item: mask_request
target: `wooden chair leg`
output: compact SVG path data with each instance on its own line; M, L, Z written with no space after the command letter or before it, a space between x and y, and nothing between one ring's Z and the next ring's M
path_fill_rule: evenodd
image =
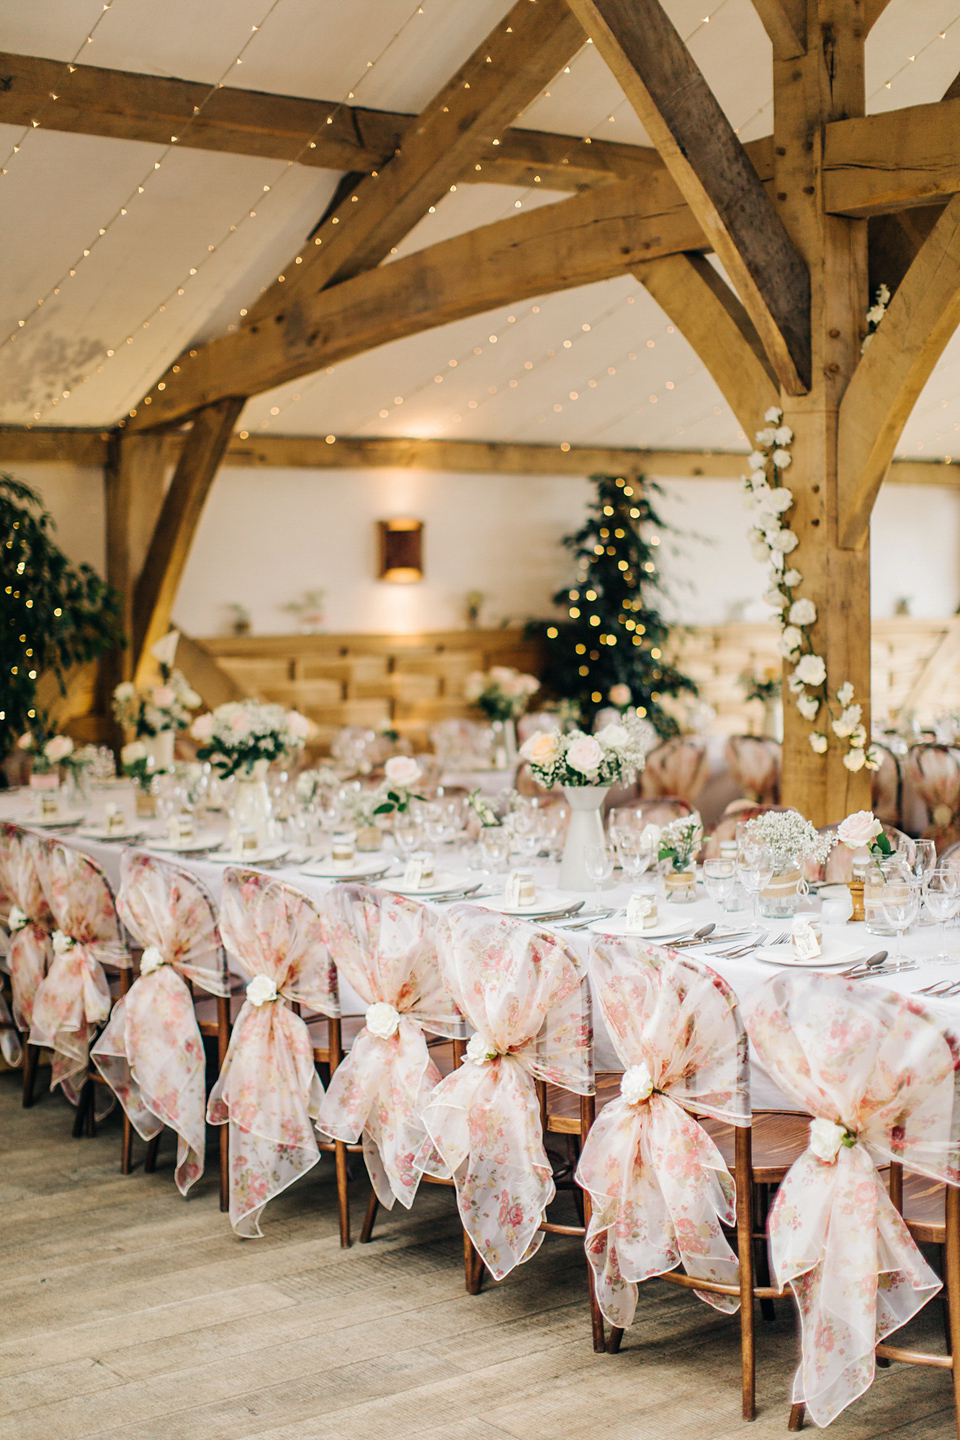
M606 1346L605 1321L597 1297L594 1271L588 1260L587 1265L588 1291L590 1308L593 1345L594 1353L605 1354ZM591 1215L591 1204L589 1195L576 1186L576 1193L581 1195L583 1221L585 1232L589 1226Z
M125 1111L122 1118L121 1170L122 1174L127 1175L133 1172L133 1127Z
M946 1188L945 1230L945 1276L948 1304L952 1365L956 1428L960 1437L960 1190L949 1184Z
M467 1292L472 1295L477 1295L481 1292L485 1267L479 1254L476 1250L465 1229L463 1233L464 1244L465 1278Z
M219 1205L220 1213L228 1213L229 1207L229 1127L225 1125L220 1125L219 1130Z
M89 1098L86 1113L86 1134L88 1138L94 1138L96 1134L95 1095L94 1081L91 1079L86 1082L89 1089Z
M788 1431L793 1432L798 1432L804 1428L805 1405L802 1403L791 1405L790 1414L788 1424Z
M92 1101L92 1080L86 1079L82 1086L78 1098L72 1130L73 1138L81 1138L85 1132L89 1133L87 1114Z
M30 1108L34 1101L34 1088L39 1056L39 1047L29 1044L25 1037L23 1047L23 1089L22 1102L23 1108Z
M752 1149L751 1132L749 1128L737 1128L735 1135L735 1175L737 1195L737 1223L740 1283L740 1305L739 1316L741 1341L742 1395L742 1412L744 1420L753 1421L756 1416L755 1390L756 1386L755 1361L753 1244Z
M335 1150L337 1198L341 1248L351 1248L348 1182L347 1155L346 1143L340 1141L335 1141Z
M156 1166L158 1153L162 1136L162 1130L148 1142L144 1162L144 1173L154 1173Z
M379 1205L375 1191L371 1191L367 1209L360 1236L360 1243L365 1244L370 1242Z
M606 1350L608 1354L615 1354L619 1353L624 1331L622 1327L612 1327L606 1345Z
M768 1249L765 1240L756 1242L754 1266L758 1286L767 1287L771 1284ZM756 1204L755 1230L766 1234L767 1219L769 1207L769 1186L765 1184L755 1186ZM776 1316L774 1301L768 1297L760 1299L760 1313L765 1322L774 1323Z

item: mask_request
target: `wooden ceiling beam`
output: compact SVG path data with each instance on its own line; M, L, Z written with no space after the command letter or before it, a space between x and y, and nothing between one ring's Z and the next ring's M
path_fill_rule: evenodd
M659 0L570 0L571 7L596 45L644 125L726 270L763 342L786 394L805 394L811 379L810 284L808 269L727 118Z
M202 406L231 394L254 395L397 339L511 303L623 274L637 261L706 246L702 232L668 176L654 182L613 184L482 227L379 267L315 295L295 296L289 308L263 325L246 328L180 356L137 409L127 428L141 430L183 419Z
M941 101L828 123L824 129L823 173L824 203L828 212L853 217L868 216L928 204L939 196L947 197L960 190L960 98L945 98Z
M564 0L541 0L533 7L528 0L518 0L415 120L395 153L383 166L364 176L329 214L282 275L250 309L242 328L247 329L291 305L290 289L299 297L312 295L377 266L447 192L467 168L499 138L501 133L584 44L584 33Z
M754 6L772 43L775 59L791 59L806 53L807 47L806 35L807 25L806 0L753 0Z
M905 424L938 359L960 323L960 197L953 197L917 254L855 370L840 406L838 441L838 540L843 548L859 549L868 538L871 509Z

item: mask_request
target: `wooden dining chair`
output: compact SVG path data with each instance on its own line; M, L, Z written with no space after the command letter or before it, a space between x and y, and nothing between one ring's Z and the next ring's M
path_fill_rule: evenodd
M9 937L6 961L11 993L10 1004L11 1020L21 1039L23 1078L22 1102L25 1109L31 1107L40 1050L28 1040L36 991L52 960L51 938L54 922L44 894L38 867L38 856L51 846L51 840L10 822L0 822L0 886L4 896L2 918Z

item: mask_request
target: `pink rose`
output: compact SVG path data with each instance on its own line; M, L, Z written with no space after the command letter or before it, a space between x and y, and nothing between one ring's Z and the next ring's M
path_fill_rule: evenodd
M191 728L191 733L194 738L204 743L208 742L212 739L215 727L213 714L208 712L195 720Z
M566 756L567 762L570 767L586 775L597 770L604 757L604 749L593 736L579 736L570 743Z
M239 711L231 718L229 727L232 734L238 738L242 738L250 733L251 727L249 717L243 711Z
M73 741L69 737L58 735L51 738L44 747L44 754L51 763L58 763L72 753L74 748Z
M385 764L385 775L388 782L392 785L406 788L416 783L420 778L422 773L419 765L413 758L406 756L392 756Z
M840 842L851 849L858 849L869 845L882 831L882 824L871 811L863 810L849 814L839 826L837 835Z
M523 758L535 764L548 767L557 757L560 749L560 738L557 732L553 731L545 732L541 731L530 737L521 748L520 753Z
M152 692L151 700L154 705L160 708L166 708L173 705L176 701L176 694L172 687L165 685L156 687Z

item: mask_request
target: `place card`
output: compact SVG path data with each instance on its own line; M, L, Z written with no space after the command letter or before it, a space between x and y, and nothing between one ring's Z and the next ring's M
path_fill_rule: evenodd
M633 933L640 933L645 929L653 928L656 924L658 911L656 900L653 896L647 893L635 893L630 896L627 907L626 922L626 929Z
M531 872L513 871L508 875L505 886L505 903L507 907L515 909L532 906L536 899L536 889Z
M799 958L803 960L810 960L815 959L821 955L821 944L818 936L809 917L805 915L796 915L793 920L792 933L793 946Z
M417 852L410 856L405 867L402 882L405 888L419 889L428 885L434 880L434 863L433 856L426 852Z
M123 831L126 823L124 813L120 806L115 803L107 803L104 808L105 826L108 833L113 832Z

